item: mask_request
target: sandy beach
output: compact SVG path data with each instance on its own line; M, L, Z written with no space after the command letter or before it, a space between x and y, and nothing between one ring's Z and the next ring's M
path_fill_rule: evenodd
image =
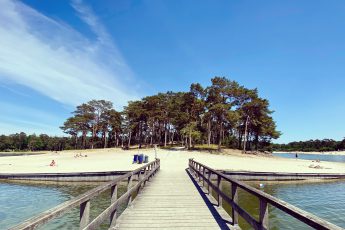
M49 153L40 155L20 156L0 157L0 173L56 173L79 172L125 171L134 169L141 166L137 164L132 164L133 155L139 152L136 150L126 151L119 149L99 149L95 150L64 151L57 153ZM267 156L245 155L236 150L227 150L220 154L212 154L204 152L176 150L168 150L158 149L157 154L161 160L162 168L164 168L164 162L169 162L169 167L173 166L177 171L187 167L188 159L192 158L213 168L232 171L277 172L306 173L345 173L345 163L327 162L312 162L311 160L289 159ZM149 156L150 160L154 160L155 154L153 149L144 149L139 151ZM56 162L56 167L49 166L52 160ZM80 153L84 155L88 157L73 157ZM312 168L309 166L320 166L317 168Z

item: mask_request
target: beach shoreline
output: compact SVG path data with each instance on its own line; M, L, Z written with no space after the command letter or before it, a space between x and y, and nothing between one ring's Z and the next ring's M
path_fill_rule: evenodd
M130 171L140 167L142 165L132 164L133 156L139 152L148 155L150 161L154 160L155 154L154 149L126 150L110 148L108 149L80 150L73 150L36 155L0 157L0 173L13 173L60 173L93 172L124 171ZM157 153L162 163L162 168L164 171L164 162L168 162L175 167L168 170L180 170L188 167L188 160L191 158L212 168L221 170L238 171L263 172L300 173L345 173L345 163L331 162L314 162L310 160L279 158L274 156L261 154L260 155L248 154L243 154L238 150L227 150L220 153L210 153L198 151L174 150L157 149ZM56 166L49 166L52 160L56 161ZM84 155L82 157L74 157L78 154ZM315 166L318 165L318 168L310 168L311 165Z

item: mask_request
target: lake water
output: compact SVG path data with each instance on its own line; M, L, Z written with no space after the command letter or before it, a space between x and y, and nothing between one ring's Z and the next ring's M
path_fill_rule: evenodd
M46 154L44 153L36 153L20 152L0 152L0 157L16 156L26 156L33 155L37 155Z
M264 183L264 188L260 190L283 200L295 206L311 213L341 227L345 228L345 180L338 181L318 182L265 182L246 182L259 190L259 183ZM276 208L269 206L269 221L270 229L280 229L293 230L297 229L301 230L308 229L313 229L293 218ZM241 207L243 208L258 219L259 215L259 200L254 196L240 189L239 196L239 202ZM244 220L240 218L239 222L242 229L252 229ZM230 187L228 183L223 185L230 196ZM225 209L230 213L231 208L228 205L224 204Z
M24 184L4 183L0 183L0 223L1 229L6 229L42 212L81 194L95 187L100 184L92 184L92 185L65 183L61 184ZM53 220L40 228L45 230L58 229L79 229L79 208L75 208L61 217ZM94 218L101 213L104 209L108 207L110 203L110 190L103 193L91 201L91 211L90 218ZM126 186L121 184L118 188L118 195L122 195L126 190ZM119 212L122 212L125 207L121 206ZM108 229L106 224L100 229Z
M327 161L334 162L345 162L345 155L340 155L322 154L304 154L298 153L298 159L313 160ZM296 153L273 153L274 157L275 156L286 158L295 158Z
M1 229L6 229L22 221L72 198L98 185L97 184L91 185L69 184L16 184L4 182L0 184L0 223ZM265 186L262 190L270 194L342 227L345 228L345 181L333 181L329 182L317 183L295 182L284 183L272 182L264 182ZM311 229L278 210L271 207L269 209L269 220L271 229ZM78 229L79 217L79 209L77 208L57 219L52 221L40 229ZM240 190L239 196L240 204L250 213L258 216L259 208L258 210L259 201L254 197L245 192ZM95 217L109 205L110 190L91 202L91 218ZM240 219L240 224L243 229L251 229L244 221ZM126 189L124 185L119 187L119 194L123 194ZM230 193L230 188L228 184L223 184L224 188ZM252 182L251 185L258 188L258 182ZM229 207L225 204L225 208L230 211ZM107 229L106 223L102 229Z

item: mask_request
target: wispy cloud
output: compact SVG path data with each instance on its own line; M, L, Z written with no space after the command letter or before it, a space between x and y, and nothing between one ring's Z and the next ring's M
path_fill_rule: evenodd
M108 32L93 12L92 9L79 0L72 1L72 5L82 20L88 25L95 35L97 39L90 39L80 33L64 22L57 21L44 15L32 8L18 1L1 0L0 5L0 82L11 82L29 87L51 98L64 104L75 105L91 99L105 99L112 100L117 107L124 105L129 100L136 98L135 91L131 89L132 73Z

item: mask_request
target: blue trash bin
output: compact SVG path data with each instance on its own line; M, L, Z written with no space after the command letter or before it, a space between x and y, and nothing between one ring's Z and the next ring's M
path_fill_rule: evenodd
M138 159L138 163L141 164L143 163L144 159L144 154L139 154Z
M148 163L149 161L149 157L150 156L146 155L144 157L144 163Z
M138 163L138 154L135 154L133 158L133 164L136 163Z

